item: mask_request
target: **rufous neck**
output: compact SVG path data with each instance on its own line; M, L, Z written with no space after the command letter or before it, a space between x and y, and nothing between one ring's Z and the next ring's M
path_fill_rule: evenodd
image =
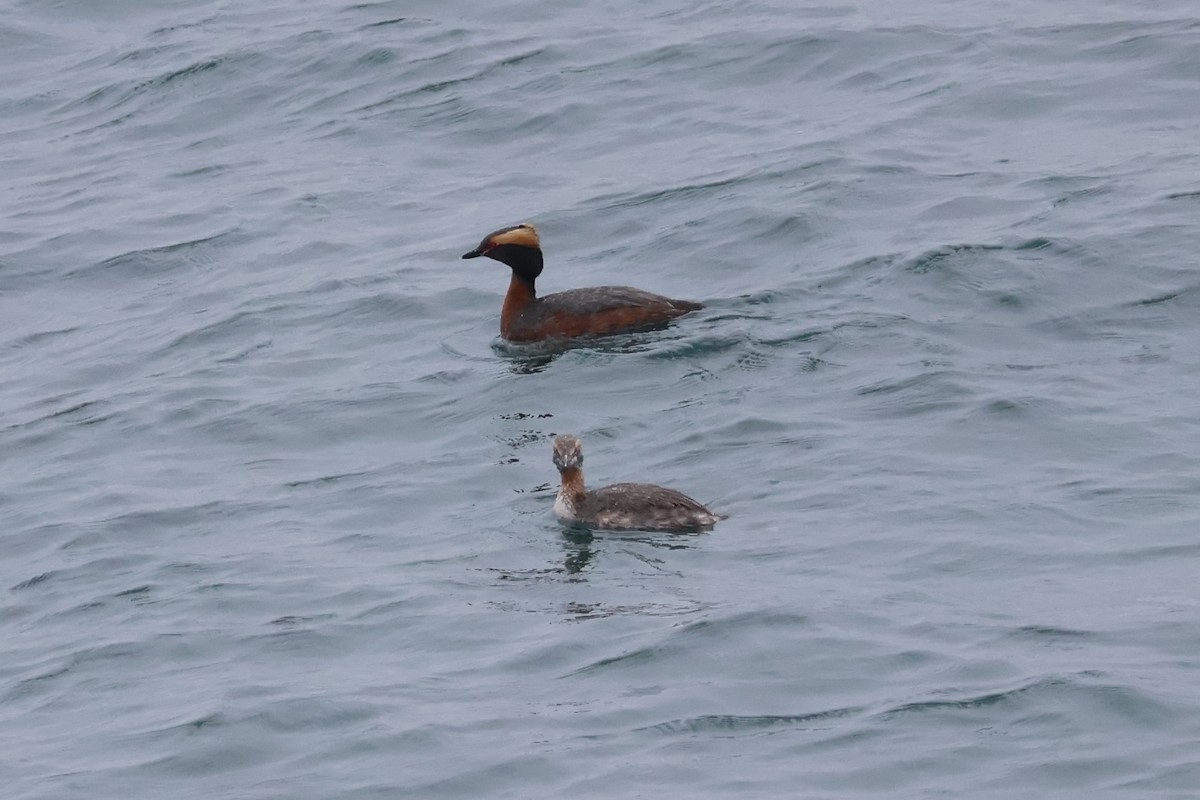
M511 330L521 315L530 305L536 301L536 292L532 281L527 280L519 276L514 271L503 304L501 314L501 330L506 333Z
M582 470L578 468L569 468L560 471L562 489L573 496L581 498L585 492Z

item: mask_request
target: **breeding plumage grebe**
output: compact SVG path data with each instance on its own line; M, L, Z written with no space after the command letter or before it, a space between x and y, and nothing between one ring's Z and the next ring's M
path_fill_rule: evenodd
M509 341L528 342L549 339L620 333L650 328L702 307L700 303L673 299L626 286L608 286L569 290L537 298L534 282L543 270L543 257L537 232L531 224L521 224L498 230L486 236L477 248L463 255L463 259L485 256L504 263L512 269L512 277L501 311L501 336Z
M553 460L561 475L561 485L554 504L555 515L562 521L599 529L689 532L709 529L725 516L715 514L693 499L675 490L650 484L620 483L591 491L585 489L582 471L583 456L581 440L572 435L555 436Z

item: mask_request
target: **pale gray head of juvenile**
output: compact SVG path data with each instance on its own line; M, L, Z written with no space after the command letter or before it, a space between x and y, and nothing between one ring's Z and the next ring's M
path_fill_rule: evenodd
M571 470L581 470L583 462L582 444L577 436L566 434L555 436L553 460L555 465L560 472Z

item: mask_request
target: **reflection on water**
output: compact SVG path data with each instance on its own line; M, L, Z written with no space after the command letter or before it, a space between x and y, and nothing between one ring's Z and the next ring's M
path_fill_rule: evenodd
M597 553L596 549L592 547L593 537L586 531L565 532L563 537L564 567L567 574L579 574L588 568Z
M598 353L628 353L645 352L652 349L661 339L678 337L656 335L675 326L673 322L648 327L634 332L603 336L587 336L569 340L555 339L526 343L513 343L498 337L492 343L493 351L507 360L509 370L515 374L533 374L541 372L560 356L572 350L588 350Z
M710 535L711 531L686 531L674 532L629 530L615 531L603 530L598 532L578 525L564 525L564 538L585 538L591 541L608 541L645 544L657 548L674 550L693 549L699 538Z
M561 537L561 564L531 568L488 568L500 581L536 581L550 579L559 576L578 581L585 572L594 569L603 554L616 552L633 558L657 570L663 570L663 561L639 550L641 546L672 551L692 549L698 546L704 533L671 533L631 531L594 533L586 528L564 526Z

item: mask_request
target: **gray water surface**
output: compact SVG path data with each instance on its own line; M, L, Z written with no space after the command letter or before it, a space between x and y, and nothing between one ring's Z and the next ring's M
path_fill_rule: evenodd
M1200 12L1192 2L685 3L226 3L68 3L8 2L0 21L0 520L0 782L11 800L170 798L754 797L1192 798L1200 784L1200 323L1196 222L1200 209ZM503 345L496 336L506 268L457 258L491 229L525 220L539 225L547 262L541 290L620 283L707 303L666 329L549 353ZM641 479L676 487L731 516L708 535L586 535L553 521L552 433L581 435L592 484Z

